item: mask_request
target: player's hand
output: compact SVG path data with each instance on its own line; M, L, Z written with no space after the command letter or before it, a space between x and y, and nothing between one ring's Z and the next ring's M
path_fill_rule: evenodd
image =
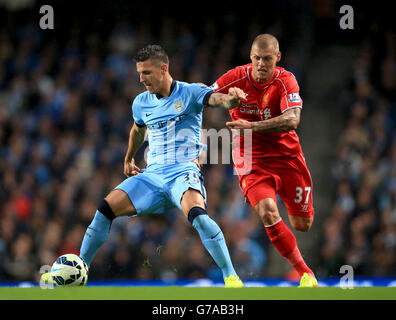
M228 96L230 101L230 105L229 109L232 109L236 107L240 104L240 100L246 100L247 95L245 93L242 89L235 87L231 87L228 92Z
M228 122L226 122L226 126L231 129L252 129L252 122L247 121L242 119L239 119L234 121Z
M134 176L142 172L142 171L139 167L135 165L135 161L133 158L129 161L126 159L125 158L124 165L124 174L128 177Z

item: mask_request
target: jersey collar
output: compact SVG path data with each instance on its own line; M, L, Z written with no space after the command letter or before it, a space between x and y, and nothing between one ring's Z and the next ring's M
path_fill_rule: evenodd
M268 86L273 81L275 77L279 75L280 72L279 69L275 67L274 73L270 80L264 83L259 83L254 80L252 74L252 68L251 64L250 64L247 69L247 74L250 81L256 89L262 89Z
M176 85L176 80L173 80L171 84L170 91L169 97L171 95ZM163 98L163 96L159 94L156 94L157 99L159 99Z

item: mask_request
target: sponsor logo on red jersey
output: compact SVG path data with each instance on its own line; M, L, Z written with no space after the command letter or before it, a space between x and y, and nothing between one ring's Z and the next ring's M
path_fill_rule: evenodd
M211 87L215 90L222 93L228 93L229 88L234 87L238 87L248 94L247 101L241 102L240 106L230 111L232 120L243 119L249 121L261 121L276 117L280 115L288 109L302 107L302 100L299 94L299 88L296 80L293 74L280 67L276 67L273 77L267 83L261 84L254 82L251 75L251 64L237 67L229 71L218 79ZM297 134L294 130L287 132L275 132L253 133L251 151L253 159L257 159L267 157L273 157L294 156L300 152L301 148ZM233 149L236 154L243 155L245 151L242 140Z

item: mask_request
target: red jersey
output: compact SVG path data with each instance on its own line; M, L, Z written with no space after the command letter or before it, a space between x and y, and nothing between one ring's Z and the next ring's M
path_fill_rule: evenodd
M280 67L275 67L274 75L267 83L258 83L253 80L252 73L252 64L237 67L229 71L222 76L211 86L216 92L227 93L230 87L237 87L243 90L247 95L247 100L242 102L239 106L229 111L233 121L239 119L243 119L249 121L260 121L269 119L280 115L287 110L294 108L302 108L302 101L299 95L299 87L293 74ZM287 132L278 132L252 133L252 160L265 157L274 157L295 156L301 152L301 148L298 135L294 130ZM234 140L234 160L236 155L243 157L245 153L243 136L237 136Z

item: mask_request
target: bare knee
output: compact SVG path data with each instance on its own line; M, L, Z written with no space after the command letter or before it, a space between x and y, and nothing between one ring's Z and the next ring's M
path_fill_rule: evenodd
M311 217L290 216L289 216L289 218L291 225L295 230L303 232L308 232L312 226L313 220Z
M134 206L128 196L125 192L119 189L114 189L110 194L106 196L105 200L109 205L113 212L116 217L120 216L131 215L136 213L136 210Z
M260 201L255 207L256 212L258 213L264 225L267 226L279 221L280 217L280 216L276 202L271 198L265 198Z
M199 191L189 188L183 195L181 200L181 204L182 210L186 217L188 218L188 214L193 207L199 207L204 209L205 208L205 204L204 199L202 195Z

